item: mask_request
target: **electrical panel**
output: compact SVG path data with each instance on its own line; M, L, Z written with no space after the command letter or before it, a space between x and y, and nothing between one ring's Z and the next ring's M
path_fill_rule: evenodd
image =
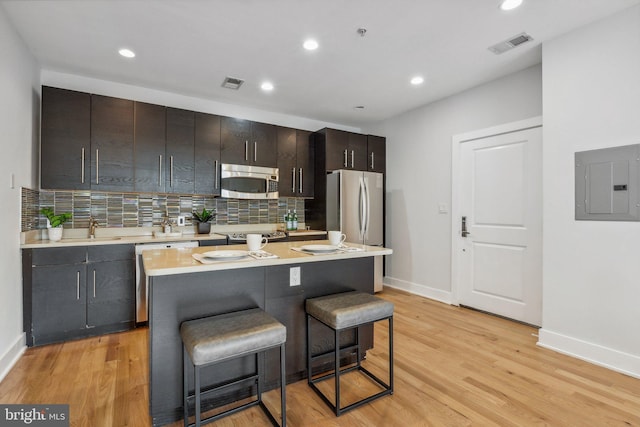
M575 152L575 220L627 221L640 221L640 144L579 152Z

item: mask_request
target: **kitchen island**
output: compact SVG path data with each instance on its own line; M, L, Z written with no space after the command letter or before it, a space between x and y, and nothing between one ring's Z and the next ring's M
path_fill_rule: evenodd
M203 263L198 261L192 256L216 250L228 250L229 246L150 250L143 253L144 268L150 279L149 312L150 373L149 377L150 409L153 425L164 425L182 418L182 355L179 325L186 320L258 307L270 313L287 327L286 362L287 382L293 382L305 378L306 342L304 300L309 298L353 290L373 293L374 279L374 257L393 253L390 249L347 243L355 251L311 254L298 251L306 242L269 243L264 249L278 258L247 258ZM255 369L253 356L226 362L203 372L202 381L204 387L250 373ZM203 399L203 408L211 407L250 395L252 391L246 387L227 390L224 395L208 396ZM277 387L277 370L278 356L277 352L267 354L263 361L267 387ZM321 336L313 354L321 353L331 347L331 333L314 324L314 336ZM361 341L365 349L372 346L372 328L361 328ZM246 246L238 245L233 250L247 250ZM344 342L352 341L352 336L342 336ZM327 240L313 243L328 244Z

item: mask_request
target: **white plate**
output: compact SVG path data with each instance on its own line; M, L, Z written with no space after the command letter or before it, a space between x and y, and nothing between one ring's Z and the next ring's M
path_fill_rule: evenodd
M211 251L203 253L202 256L206 258L220 260L231 260L244 258L249 256L249 252L240 250L217 250L215 251Z
M318 244L314 245L304 245L300 247L300 249L305 251L312 252L332 252L338 250L338 246L321 244Z

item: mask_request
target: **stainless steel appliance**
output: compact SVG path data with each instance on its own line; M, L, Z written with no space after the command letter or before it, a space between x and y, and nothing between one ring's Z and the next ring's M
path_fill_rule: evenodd
M149 284L148 277L145 275L142 260L142 252L145 250L153 250L169 248L185 248L198 247L198 241L183 241L179 242L153 243L135 244L136 266L136 323L146 322L148 319L148 288Z
M273 242L285 240L287 236L283 231L273 231L269 232L257 231L250 231L248 232L233 232L227 234L227 240L228 244L242 244L246 243L246 234L261 234L262 236L267 238L269 242Z
M226 198L245 199L277 199L279 196L278 190L279 172L278 168L274 168L254 166L227 164L223 163L221 166L221 196Z
M384 242L383 223L383 174L379 173L348 170L337 170L327 174L326 205L326 222L327 230L339 230L346 235L346 242L357 243L375 246L382 246ZM375 291L382 291L382 257L375 257L374 264Z

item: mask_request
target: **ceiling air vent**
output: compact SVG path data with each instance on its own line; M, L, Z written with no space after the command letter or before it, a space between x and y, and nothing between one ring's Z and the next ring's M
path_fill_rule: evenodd
M244 80L226 76L222 84L222 87L229 88L229 89L238 90L240 87L244 82Z
M534 40L531 36L523 32L495 45L488 48L491 51L496 54L501 54L516 47L525 43Z

